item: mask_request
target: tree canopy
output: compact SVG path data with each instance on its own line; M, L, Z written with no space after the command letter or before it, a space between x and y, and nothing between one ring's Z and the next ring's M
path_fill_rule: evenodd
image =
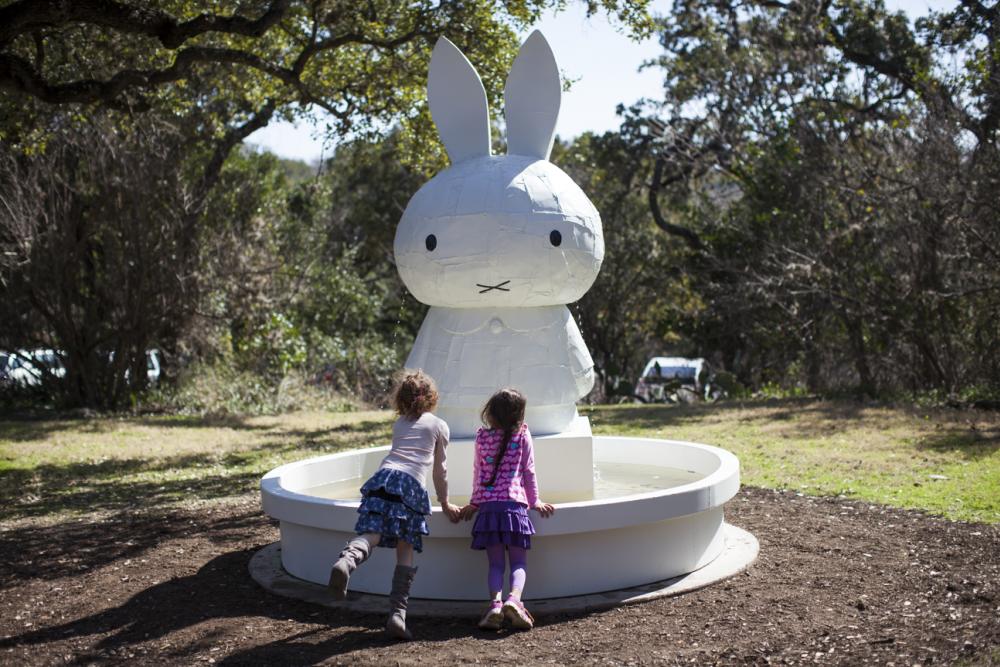
M168 371L212 367L199 375L230 377L225 393L280 391L290 376L328 383L347 394L373 400L403 359L425 311L398 280L391 257L394 228L409 197L445 159L423 100L428 58L436 38L446 34L476 63L496 113L518 33L557 1L354 3L325 0L225 0L211 4L165 1L0 2L0 349L58 348L68 366L62 404L121 407L142 390L141 362L149 345L164 349ZM663 72L663 97L624 109L621 131L556 143L552 160L579 182L603 215L607 257L598 281L573 310L598 367L598 400L628 393L646 358L655 354L704 356L752 389L976 397L1000 395L1000 228L996 194L1000 189L1000 4L971 0L913 21L876 0L678 0L654 24L664 52L648 66ZM316 170L237 147L250 132L277 117L291 118L325 109L336 152ZM603 11L636 35L650 28L645 2L587 2L588 12Z
M123 345L135 363L152 342L171 348L205 310L230 319L231 345L250 354L268 337L294 339L296 309L307 311L314 327L351 319L339 308L356 296L365 303L358 275L336 269L363 266L379 241L357 248L317 241L320 214L315 193L279 188L282 205L258 210L248 206L268 200L239 188L217 192L234 150L247 136L276 117L291 117L322 108L329 120L325 131L340 142L369 142L393 133L391 163L439 166L444 159L424 101L428 61L435 41L445 34L475 61L495 110L518 43L516 30L528 26L543 10L563 7L553 0L400 3L381 0L359 3L330 0L225 0L210 4L169 0L152 2L20 0L0 3L0 186L6 208L0 220L0 276L16 326L5 327L0 342L7 349L33 344L59 348L73 367L64 397L69 404L117 405L129 395L115 370L101 391L85 385L81 368L90 377L113 356L124 364L123 354L109 354ZM640 33L650 27L644 1L587 3L588 12L606 11L627 29ZM262 188L274 169L259 171L254 161L238 166ZM276 307L277 289L292 289L292 305ZM347 310L368 323L378 308L369 302L366 312ZM172 201L178 205L142 210L143 201ZM57 314L44 306L59 299L73 302ZM120 187L142 175L123 201ZM84 169L88 151L96 151L93 169ZM135 265L137 251L143 258L144 270L124 270ZM141 388L144 374L132 373L130 384ZM114 331L136 330L126 343ZM278 220L260 217L268 209ZM220 248L229 239L229 255Z
M690 249L687 271L707 308L689 330L703 352L717 354L749 384L801 382L816 391L857 386L864 392L936 389L948 393L972 386L996 386L1000 379L995 361L1000 342L994 322L1000 307L1000 276L997 272L1000 88L1000 4L965 0L954 9L910 21L904 13L887 11L881 0L752 0L730 3L684 0L658 21L664 54L653 64L663 70L665 98L633 109L625 128L639 160L651 157L649 203L656 224Z
M38 140L51 105L73 105L83 113L94 104L130 112L162 110L195 123L204 139L216 139L224 152L277 115L291 116L318 107L329 114L328 132L340 138L377 135L395 123L417 135L413 150L437 147L422 98L430 49L439 36L446 35L475 61L492 101L497 101L517 46L515 28L529 26L544 9L561 6L552 0L400 3L386 0L359 3L330 0L227 0L211 3L211 13L199 2L163 0L149 2L21 0L0 6L0 89L5 89L0 138L20 143ZM644 0L588 3L588 13L606 10L628 28L640 32L649 28Z

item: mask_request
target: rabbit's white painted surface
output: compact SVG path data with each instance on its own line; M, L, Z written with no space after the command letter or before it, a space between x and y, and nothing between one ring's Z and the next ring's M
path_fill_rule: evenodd
M433 307L429 310L407 362L407 367L423 369L437 381L440 395L438 415L448 423L454 437L472 436L481 423L479 413L488 398L500 387L515 386L528 397L526 420L535 434L559 433L566 429L576 415L575 401L590 392L594 382L593 362L573 317L564 305L550 307L457 309Z
M555 59L545 39L536 30L523 45L508 78L505 97L511 155L489 155L489 124L484 118L486 96L476 70L455 46L442 37L432 55L428 87L431 111L453 163L425 184L407 204L394 240L395 259L401 278L416 299L431 306L406 365L424 370L436 380L440 393L439 412L457 437L474 435L480 408L495 391L507 385L520 389L528 399L527 421L535 434L556 433L568 428L577 413L574 404L594 386L593 362L567 305L580 299L594 283L605 255L600 214L576 183L548 159L561 99L561 84Z
M432 54L432 63L428 78L428 99L431 112L452 162L457 163L469 157L488 155L490 151L490 132L488 102L484 86L474 67L455 45L443 37L437 43Z
M464 161L436 175L414 195L405 210L396 232L394 250L398 271L412 295L427 305L457 308L531 307L570 304L580 299L594 282L604 257L604 242L599 213L579 187L557 166L544 160L521 156L487 156Z
M550 47L540 32L536 30L527 38L513 64L505 85L505 117L508 134L508 153L538 157L547 160L552 148L561 100L561 83L557 64Z

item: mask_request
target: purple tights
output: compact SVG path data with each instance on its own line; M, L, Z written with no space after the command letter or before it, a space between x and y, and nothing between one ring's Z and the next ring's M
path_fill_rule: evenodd
M490 545L486 549L489 564L488 583L491 594L499 593L502 589L505 566L505 551L509 552L510 570L510 584L511 590L523 591L526 577L526 550L520 547L511 545L499 544Z

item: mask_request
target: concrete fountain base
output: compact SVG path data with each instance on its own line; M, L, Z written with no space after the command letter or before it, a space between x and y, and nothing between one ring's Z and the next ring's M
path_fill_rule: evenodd
M730 524L724 524L725 545L720 555L703 567L690 573L640 586L583 595L532 600L527 603L533 615L571 613L584 613L687 593L729 578L748 570L758 555L759 543L751 533ZM252 578L268 592L334 608L346 609L359 613L384 614L388 604L386 596L349 591L347 600L334 601L325 587L290 575L281 566L281 542L275 542L259 550L250 561L249 568ZM484 601L443 600L411 598L408 613L415 616L444 617L478 617L483 613ZM482 577L485 582L486 560L482 557ZM529 575L528 588L532 585Z
M550 518L536 520L530 560L532 583L526 590L526 600L561 598L619 590L668 580L700 570L718 558L725 546L723 507L739 490L739 462L731 453L703 444L668 440L584 435L578 438L540 436L536 441L536 461L540 480L547 490L577 476L593 486L595 468L587 467L575 476L566 472L576 459L591 460L602 478L616 466L624 466L641 477L645 486L623 488L593 499L556 502L557 512ZM261 481L263 510L280 523L282 567L296 578L324 586L334 559L347 540L353 537L359 501L334 493L331 498L313 494L322 485L343 481L352 493L376 470L389 447L344 452L290 463L270 471ZM420 572L413 585L413 597L481 601L483 581L483 555L469 549L470 524L452 524L437 507L427 521L431 534L425 537ZM395 559L389 549L376 549L368 563L351 578L352 591L386 596ZM470 490L473 442L458 440L449 444L449 471L455 497ZM615 548L615 568L608 569L608 548ZM674 470L686 474L677 484L670 480Z

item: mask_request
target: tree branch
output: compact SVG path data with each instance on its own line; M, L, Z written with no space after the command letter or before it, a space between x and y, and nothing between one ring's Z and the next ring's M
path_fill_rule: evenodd
M29 61L16 55L0 53L0 88L6 88L29 94L44 102L52 104L79 103L115 103L120 95L132 89L142 89L184 79L196 64L216 63L246 66L271 76L294 88L304 98L302 102L317 104L334 115L341 116L337 109L309 90L300 77L311 59L321 52L333 50L349 44L365 45L383 49L390 49L418 38L436 36L432 31L416 29L389 40L374 39L359 33L347 33L315 42L305 47L290 68L277 66L252 53L236 49L200 46L189 47L178 52L170 66L160 69L124 69L107 80L87 79L55 84L48 82Z
M277 105L276 100L269 100L262 108L252 115L250 119L241 125L232 128L215 144L211 158L207 162L203 170L195 192L197 204L194 208L199 214L202 209L201 203L208 195L217 182L223 166L230 152L247 137L255 131L267 125L273 115Z
M962 120L963 126L971 130L981 139L979 124L957 104L943 84L930 77L922 78L913 70L897 61L888 60L874 53L853 48L845 37L830 22L825 36L818 40L820 46L827 46L835 48L850 62L861 67L868 68L896 82L905 89L918 95L929 102L936 100Z
M650 210L657 226L669 234L682 238L692 250L703 250L704 246L699 236L694 231L666 221L659 206L659 192L661 187L665 162L665 158L659 157L655 162L653 178L649 188L648 195Z
M146 35L158 39L165 48L176 49L192 38L210 32L215 32L256 37L262 35L281 20L290 5L290 0L273 0L261 16L253 20L239 15L226 16L204 13L188 21L180 22L168 13L142 6L106 0L20 0L0 9L0 46L4 46L21 35L37 29L59 24L82 23L111 28L125 33Z

